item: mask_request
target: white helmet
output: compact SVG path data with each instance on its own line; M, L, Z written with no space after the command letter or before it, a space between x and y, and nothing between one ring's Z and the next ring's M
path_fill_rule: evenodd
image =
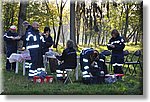
M12 30L16 30L17 29L15 25L11 25L13 26L10 26L11 31Z

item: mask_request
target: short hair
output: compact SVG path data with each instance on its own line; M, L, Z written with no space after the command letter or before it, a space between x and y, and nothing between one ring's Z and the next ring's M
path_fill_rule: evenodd
M45 34L48 30L50 32L51 31L49 27L45 27L44 30L44 32Z
M117 36L119 35L119 34L118 30L114 29L113 31L112 29L111 35L114 34Z
M35 21L32 23L33 28L35 25L39 25L39 23Z
M66 45L68 49L69 48L73 48L74 46L74 42L72 40L68 40Z

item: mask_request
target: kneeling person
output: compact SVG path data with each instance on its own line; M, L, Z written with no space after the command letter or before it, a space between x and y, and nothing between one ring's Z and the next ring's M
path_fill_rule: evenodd
M84 83L90 84L91 82L91 84L95 83L99 83L103 81L105 73L104 66L102 66L105 61L104 60L106 59L103 59L103 60L99 58L99 52L91 48L89 48L82 50L82 51L80 55L80 60L81 70L83 75L83 79L82 77Z

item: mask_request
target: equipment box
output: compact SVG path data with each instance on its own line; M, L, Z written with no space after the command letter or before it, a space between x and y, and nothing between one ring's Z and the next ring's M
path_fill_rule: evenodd
M53 80L53 76L46 76L44 79L39 76L34 76L33 81L35 83L52 83Z

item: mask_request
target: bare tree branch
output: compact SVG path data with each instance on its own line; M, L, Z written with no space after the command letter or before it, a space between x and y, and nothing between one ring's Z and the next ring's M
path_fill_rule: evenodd
M67 0L63 3L65 4L62 6L62 10L67 2Z
M56 1L57 8L58 10L58 14L59 12L59 6L57 0Z

